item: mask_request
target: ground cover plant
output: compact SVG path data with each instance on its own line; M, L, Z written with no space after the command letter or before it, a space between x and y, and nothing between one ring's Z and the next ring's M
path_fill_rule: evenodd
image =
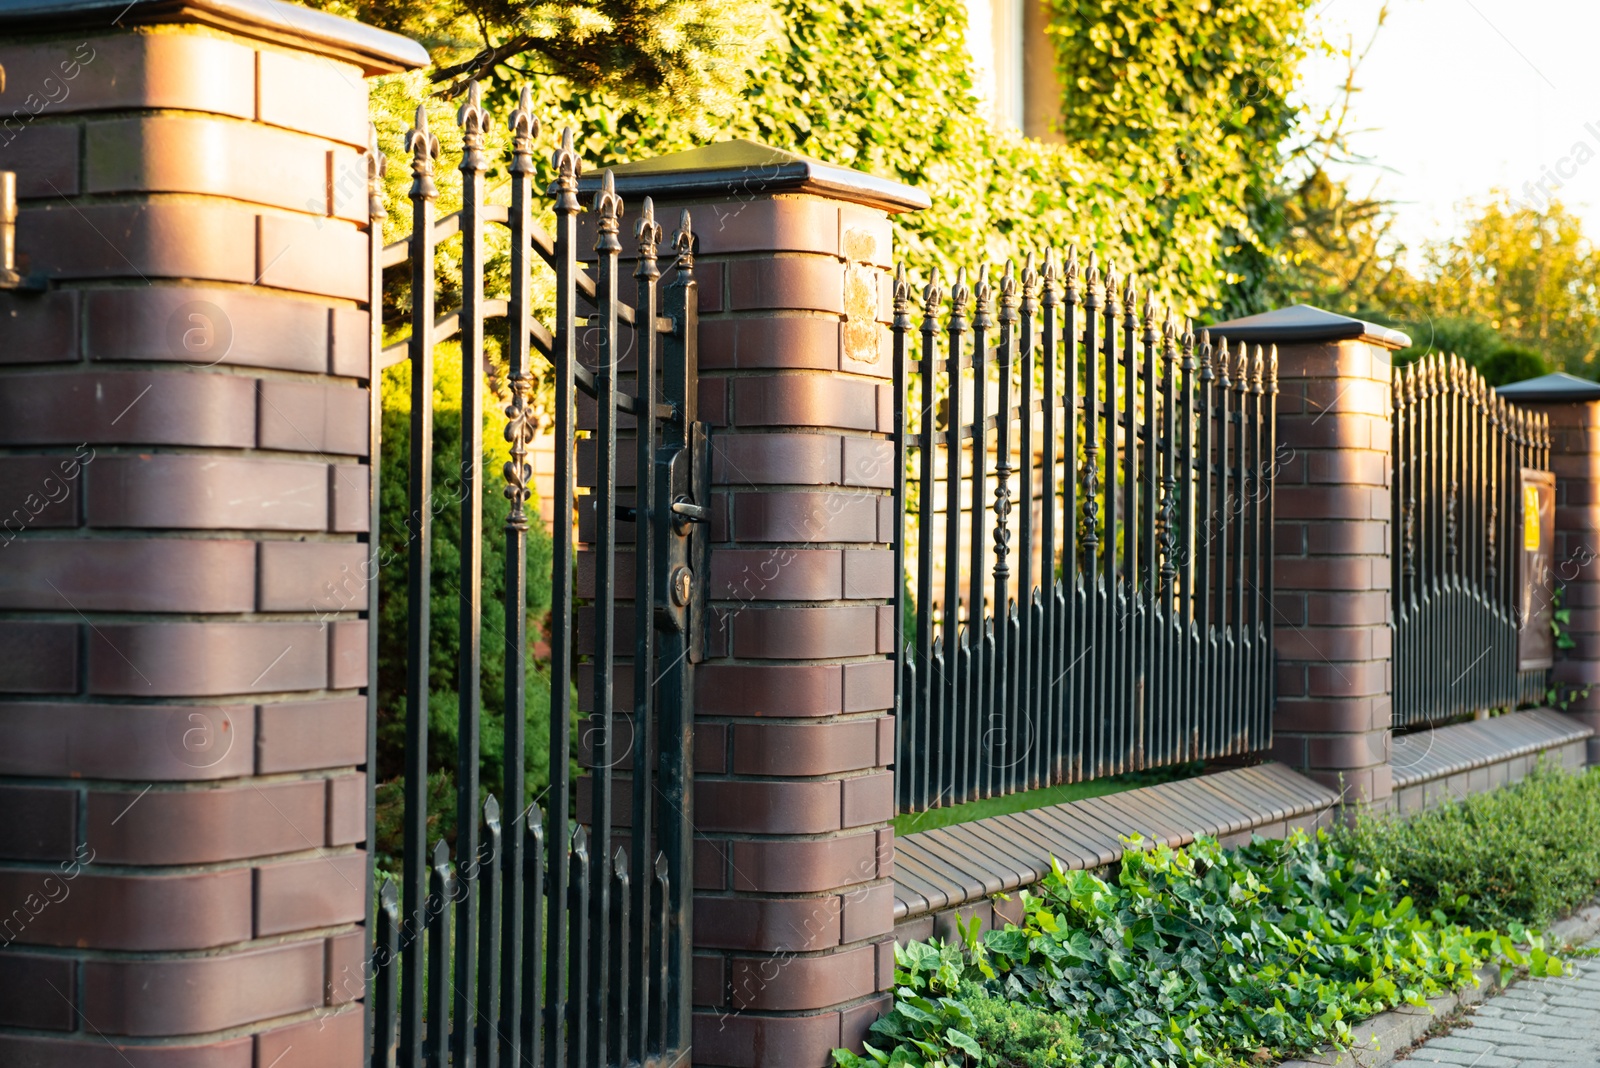
M1543 767L1518 784L1454 802L1404 820L1368 817L1341 835L1341 846L1370 867L1385 867L1423 909L1438 909L1454 921L1480 926L1501 925L1519 921L1543 925L1593 898L1600 889L1600 769L1577 774Z
M1348 1043L1351 1022L1472 984L1475 970L1488 963L1556 975L1563 969L1520 924L1498 932L1453 923L1440 911L1422 912L1389 873L1368 866L1326 835L1297 834L1286 840L1258 841L1234 851L1205 838L1184 849L1130 850L1113 876L1057 868L1024 899L1024 923L981 935L969 931L962 944L912 943L897 949L895 1007L873 1026L866 1055L835 1051L838 1068L1008 1068L1014 1065L1106 1065L1122 1068L1260 1064L1331 1043ZM998 1038L1025 1032L1035 1038L1036 1055Z

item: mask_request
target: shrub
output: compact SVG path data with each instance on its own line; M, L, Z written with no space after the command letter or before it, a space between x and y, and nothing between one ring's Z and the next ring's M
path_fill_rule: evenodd
M1392 818L1366 818L1340 836L1342 846L1372 869L1381 869L1408 888L1422 909L1439 909L1454 921L1476 925L1502 925L1519 921L1542 925L1588 900L1600 889L1600 770L1579 774L1542 768L1514 786L1469 797L1403 821Z
M1024 923L977 937L975 922L964 947L916 943L897 949L895 1008L873 1026L873 1037L888 1048L868 1047L867 1057L836 1051L840 1067L1002 1065L1013 1050L1019 1064L1071 1064L1076 1058L1120 1068L1254 1063L1350 1040L1350 1022L1475 983L1475 969L1488 962L1529 967L1535 974L1559 974L1563 967L1535 939L1526 953L1515 944L1529 936L1519 925L1504 933L1476 930L1418 910L1389 874L1361 863L1326 835L1296 835L1228 851L1206 838L1181 851L1164 847L1126 853L1113 882L1089 871L1063 871L1058 865L1025 901ZM976 1038L980 1017L994 1023L987 1042ZM1022 1035L1035 1044L1060 1060L1038 1059ZM996 999L1015 1007L1005 1012L985 1003Z
M549 666L531 657L551 605L551 538L539 521L537 499L526 505L534 518L528 533L527 596L529 650L526 715L527 795L521 800L505 798L502 789L505 666L504 528L510 505L502 490L509 447L504 438L505 401L486 388L481 483L483 493L480 735L482 792L494 792L512 814L545 791L549 781ZM461 529L461 368L457 344L440 345L435 361L430 644L429 649L429 838L454 838L461 592L459 581ZM406 527L409 457L410 363L402 362L385 372L382 392L383 440L380 486L383 526L379 533L378 853L384 859L398 854L405 742L404 696L407 660L408 558L411 536Z

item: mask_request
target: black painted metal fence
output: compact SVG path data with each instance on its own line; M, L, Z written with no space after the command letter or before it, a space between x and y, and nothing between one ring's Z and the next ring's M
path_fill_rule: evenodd
M1519 552L1524 540L1523 470L1548 468L1550 445L1547 417L1501 399L1473 368L1457 357L1434 354L1394 373L1393 585L1395 606L1393 720L1396 726L1417 726L1483 710L1539 701L1548 678L1545 669L1519 670L1518 637L1524 584L1539 577L1521 575Z
M409 564L403 872L379 890L368 1004L374 1066L588 1066L686 1063L689 1043L691 684L689 601L671 595L687 572L694 505L687 452L704 429L694 421L696 296L687 213L671 245L678 258L670 285L661 281L656 252L663 235L647 199L636 226L635 304L623 304L618 276L620 203L607 178L593 205L595 264L591 273L578 263L578 162L568 130L553 158L554 235L533 223L533 143L539 131L526 95L507 121L513 136L509 207L486 202L483 111L475 88L461 112L463 209L436 219L434 162L440 147L420 108L411 134L413 229L407 238L382 248L378 151L373 147L373 308L381 307L384 268L410 264L410 337L384 348L375 325L373 381L390 365L409 358L412 372L407 529ZM456 846L430 842L427 809L433 346L460 338L462 395L460 591L459 734ZM554 366L556 450L550 680L550 803L523 809L528 649L525 602L532 419L530 361L535 348ZM516 809L505 814L479 791L482 493L504 491L512 504L505 530L505 791ZM480 486L485 319L509 319L510 456L503 487ZM567 811L574 671L593 673L596 705L588 732L593 820L583 827ZM581 665L574 655L573 513L591 507L596 520L593 655ZM575 493L576 395L596 398L594 491ZM485 228L506 225L512 238L508 301L485 299ZM436 308L435 248L459 235L463 282L460 307L440 316ZM613 600L630 597L635 636L631 693L615 693L616 635ZM644 413L630 439L642 477L629 502L617 494L619 413ZM535 254L555 272L554 326L548 330L533 317ZM635 567L616 567L618 521L631 527ZM624 819L611 802L619 778L632 779L631 810ZM619 389L624 347L633 373L631 393ZM375 388L372 456L381 455ZM374 492L373 531L387 523ZM598 356L588 368L579 357L586 346Z
M895 495L905 502L896 550L912 579L916 623L901 638L896 763L899 808L914 811L1043 786L1263 748L1269 740L1272 693L1271 561L1277 353L1213 342L1140 302L1131 280L1119 296L1116 278L1068 254L1065 263L1007 272L994 289L985 270L970 287L962 274L947 294L936 282L923 289L920 328L903 274L896 281L893 333L900 457Z

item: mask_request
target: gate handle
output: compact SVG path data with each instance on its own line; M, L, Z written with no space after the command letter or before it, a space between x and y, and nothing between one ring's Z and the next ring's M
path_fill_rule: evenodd
M710 515L708 508L691 503L686 499L680 499L671 504L671 510L675 516L680 517L679 523L708 523Z

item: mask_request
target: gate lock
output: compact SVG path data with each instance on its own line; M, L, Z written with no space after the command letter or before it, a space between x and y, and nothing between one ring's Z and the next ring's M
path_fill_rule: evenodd
M687 448L677 450L666 463L658 466L657 500L670 501L666 522L659 525L658 551L664 564L659 573L662 586L655 593L657 629L685 635L690 662L699 662L705 656L705 580L709 574L709 444L706 424L697 421L691 424Z

